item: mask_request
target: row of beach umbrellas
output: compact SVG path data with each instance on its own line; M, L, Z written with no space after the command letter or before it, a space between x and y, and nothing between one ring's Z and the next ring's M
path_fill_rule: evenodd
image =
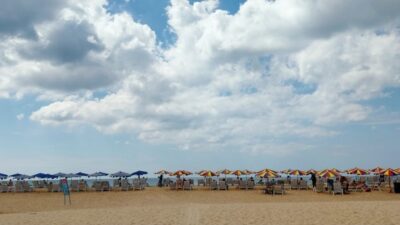
M75 173L61 173L61 172L54 174L42 173L38 173L30 176L28 175L18 173L10 175L8 175L0 173L0 179L5 179L9 177L20 180L23 179L30 179L34 178L45 179L53 179L65 177L69 178L88 177L101 177L105 176L116 177L126 177L137 176L139 177L147 174L147 172L145 171L139 170L132 173L128 173L120 171L110 174L102 172L97 172L90 174L81 172Z
M265 169L257 172L248 170L233 170L233 171L226 169L218 171L202 170L195 174L205 177L220 176L221 174L226 175L236 175L234 176L250 175L254 174L259 177L277 177L281 174L285 174L295 176L304 176L312 174L319 176L328 178L340 176L341 174L360 175L367 175L372 174L379 175L392 176L400 174L400 168L396 169L387 168L386 169L379 167L374 168L370 170L361 169L361 168L356 167L351 169L341 171L335 168L318 171L313 169L306 171L295 169L294 170L290 169L284 170L279 172L271 169ZM170 172L166 170L160 170L154 174L160 174L172 176L177 176L192 175L193 173L189 171L185 170L179 170L174 172Z

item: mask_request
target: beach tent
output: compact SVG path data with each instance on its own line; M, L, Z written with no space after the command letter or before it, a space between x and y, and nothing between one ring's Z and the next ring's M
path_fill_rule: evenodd
M140 176L148 174L148 172L139 170L137 171L132 173L131 176L137 175L140 180Z
M0 179L4 179L8 177L8 175L0 173Z
M125 172L119 171L117 172L109 175L112 177L128 177L132 175L130 174Z
M15 173L17 174L9 175L15 179L19 179L17 180L22 179L26 179L30 177L27 175L22 174L18 173Z

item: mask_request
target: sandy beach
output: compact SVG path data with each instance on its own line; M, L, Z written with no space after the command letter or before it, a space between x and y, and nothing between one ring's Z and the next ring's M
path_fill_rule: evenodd
M235 190L225 191L196 190L190 191L173 191L167 189L149 188L143 191L117 192L90 192L72 193L72 206L63 206L63 195L59 193L10 193L0 194L0 225L28 224L35 225L50 224L54 225L75 224L85 225L104 224L126 225L131 224L218 224L310 224L363 224L399 224L400 195L392 194L385 192L357 193L341 196L334 196L322 193L318 194L311 191L289 191L287 195L281 196L275 196L263 195L260 190L244 191Z

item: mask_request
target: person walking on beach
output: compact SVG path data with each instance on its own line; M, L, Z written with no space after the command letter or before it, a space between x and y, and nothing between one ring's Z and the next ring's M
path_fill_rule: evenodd
M162 174L157 178L159 178L158 185L160 187L164 186L163 185L163 174Z
M316 176L313 172L311 175L311 179L312 183L313 191L316 192Z

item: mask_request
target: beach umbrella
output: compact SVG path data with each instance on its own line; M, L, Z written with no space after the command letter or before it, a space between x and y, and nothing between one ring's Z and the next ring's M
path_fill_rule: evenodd
M205 177L210 177L217 176L217 173L214 172L210 170L204 170L203 172L198 175Z
M125 172L119 171L117 172L109 175L112 177L129 177L130 175L130 174Z
M148 172L139 170L134 172L130 175L133 176L134 175L138 176L139 180L140 178L140 176L148 174Z
M291 171L291 169L288 169L280 171L280 173L285 174L289 174Z
M347 171L348 174L359 175L365 175L370 173L366 170L355 167L356 168L351 169Z
M277 172L269 169L265 169L263 170L262 170L258 172L257 172L256 176L265 178L270 177L276 177L278 176Z
M91 177L92 177L107 176L108 174L109 173L100 172L96 172L88 175Z
M246 175L247 174L243 171L239 170L236 170L231 173L232 174L238 176L238 177L242 175Z
M218 175L223 174L224 174L226 180L226 175L228 175L232 173L233 172L227 169L222 169L224 170L217 171L217 173Z
M325 178L331 178L340 176L340 174L332 170L323 170L325 171L321 171L323 172L318 175Z
M18 173L14 174L9 176L13 177L15 179L26 179L30 177L27 175L22 174Z
M202 173L208 170L201 170L197 172L194 173L200 175Z
M337 172L337 173L341 173L344 172L340 170L335 168L333 168L330 170Z
M76 173L75 175L80 177L83 176L90 176L86 173L80 172Z
M400 173L400 168L396 168L398 169L394 169L399 175Z
M64 177L68 174L60 172L59 173L53 174L53 176L60 177Z
M172 176L180 176L178 177L185 175L189 175L193 174L189 171L183 170L177 170L179 171L174 171L176 172L169 174Z
M313 169L311 169L307 171L306 172L307 175L316 174L319 172Z
M4 179L8 177L8 175L0 173L0 179Z
M390 177L389 178L389 182L390 192L392 192L391 182L390 180L391 176L397 175L400 174L396 171L390 168L387 168L387 169L381 172L380 174L386 176Z
M29 178L33 178L48 179L53 179L57 178L57 177L50 174L42 173L38 173L33 175Z
M378 166L379 167L376 167L372 169L370 169L370 173L371 172L375 174L379 174L383 171L385 170L385 169Z
M306 175L306 172L305 172L301 170L296 169L289 172L290 175L298 176L301 176Z
M163 174L161 175L166 175L170 174L170 172L165 170L161 170L155 173L156 174L161 174L159 175Z

